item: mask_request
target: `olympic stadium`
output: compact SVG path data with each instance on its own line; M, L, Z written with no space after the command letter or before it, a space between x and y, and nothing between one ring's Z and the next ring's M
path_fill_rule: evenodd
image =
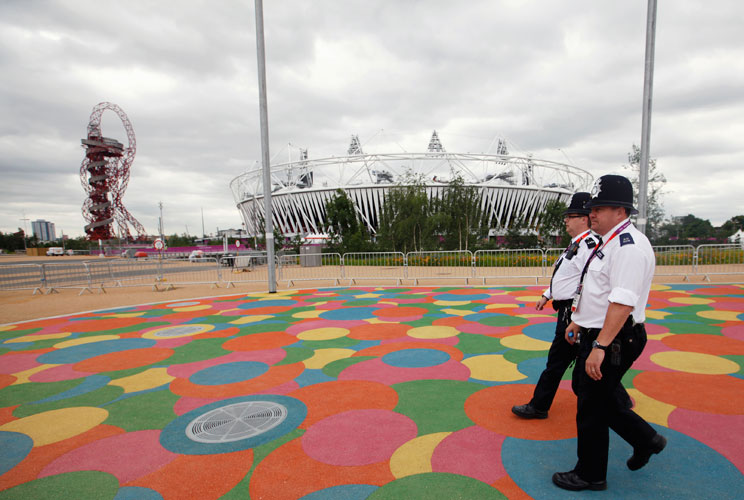
M272 221L285 236L327 232L325 205L340 187L354 203L360 220L366 225L371 234L376 234L384 201L391 189L405 184L412 178L422 180L429 198L441 197L452 176L462 176L465 185L477 188L480 194L481 208L487 213L489 226L494 234L505 231L517 220L525 220L530 227L538 224L546 204L552 200L568 202L573 193L590 187L594 178L589 172L571 165L534 158L530 155L509 155L506 140L498 139L495 154L452 153L445 150L435 130L424 153L369 153L364 151L358 136L353 135L346 156L309 159L306 150L300 150L299 159L270 165ZM264 215L263 172L259 163L254 168L234 178L229 184L248 235L262 234Z

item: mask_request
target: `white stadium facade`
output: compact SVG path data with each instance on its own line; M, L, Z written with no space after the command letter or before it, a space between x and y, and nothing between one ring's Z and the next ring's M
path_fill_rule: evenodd
M425 153L364 153L357 136L353 135L347 156L308 160L306 150L302 150L298 160L271 165L271 202L273 222L286 237L327 232L325 205L341 188L353 202L360 218L372 235L376 233L385 197L389 191L412 177L422 180L429 197L440 197L452 175L461 175L466 186L474 186L480 193L481 207L487 213L492 234L505 232L515 220L523 219L530 225L538 224L544 208L549 201L558 200L568 203L573 192L589 190L594 177L585 170L566 164L537 159L530 156L513 156L508 153L505 141L499 139L496 154L452 153L445 151L435 130ZM248 235L262 234L264 212L263 175L260 164L230 181L230 187Z

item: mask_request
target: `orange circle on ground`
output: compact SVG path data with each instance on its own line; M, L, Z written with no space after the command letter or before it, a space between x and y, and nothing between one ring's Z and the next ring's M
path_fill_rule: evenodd
M401 307L394 307L378 309L372 312L373 315L380 318L407 318L411 317L422 316L428 312L428 310L423 308L399 306Z
M674 406L707 413L739 415L744 413L744 380L735 377L724 375L711 375L680 372L658 372L647 371L637 374L633 380L634 388L654 399Z
M393 323L387 324L377 323L369 324L356 326L349 328L349 333L347 337L359 340L379 340L405 337L407 333L412 327L408 325L397 324Z
M111 318L90 320L74 321L69 321L65 329L72 332L91 332L109 330L130 327L146 322L147 318L141 318L130 317L126 318Z
M256 333L239 337L227 341L221 346L225 349L232 351L245 351L264 350L278 348L298 342L297 338L284 332L277 331L275 332L268 332Z
M715 355L744 355L744 342L736 339L722 336L701 334L679 334L662 338L661 342L674 349L699 353Z
M305 366L301 363L293 363L288 365L277 365L270 367L268 371L254 378L240 382L218 385L202 385L196 384L185 378L178 378L172 381L170 387L171 392L178 395L206 399L217 399L240 396L267 390L293 380L303 372Z
M305 429L317 422L329 416L351 410L372 409L382 409L393 410L398 402L398 394L393 388L378 382L354 380L346 381L332 381L303 387L288 394L290 396L299 399L307 406L308 414L300 427Z
M73 365L73 369L77 371L93 373L115 371L136 368L153 364L168 358L174 354L173 349L167 348L162 348L153 347L149 348L134 349L104 354L81 361Z
M487 388L472 394L465 402L464 408L466 414L473 422L482 427L505 436L523 439L540 440L558 440L571 438L577 435L575 419L576 413L576 398L570 390L558 389L550 411L550 418L543 420L525 420L518 417L511 412L511 406L527 403L532 396L535 386L531 384L510 384Z

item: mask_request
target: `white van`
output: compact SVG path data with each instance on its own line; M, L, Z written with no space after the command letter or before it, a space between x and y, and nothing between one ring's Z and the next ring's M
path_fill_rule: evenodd
M61 247L51 247L47 249L46 255L49 256L64 256L64 249Z

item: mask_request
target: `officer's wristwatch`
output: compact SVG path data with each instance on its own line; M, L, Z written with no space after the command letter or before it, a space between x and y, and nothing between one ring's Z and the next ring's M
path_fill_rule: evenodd
M592 349L600 349L606 352L607 346L599 344L595 339L592 343Z

